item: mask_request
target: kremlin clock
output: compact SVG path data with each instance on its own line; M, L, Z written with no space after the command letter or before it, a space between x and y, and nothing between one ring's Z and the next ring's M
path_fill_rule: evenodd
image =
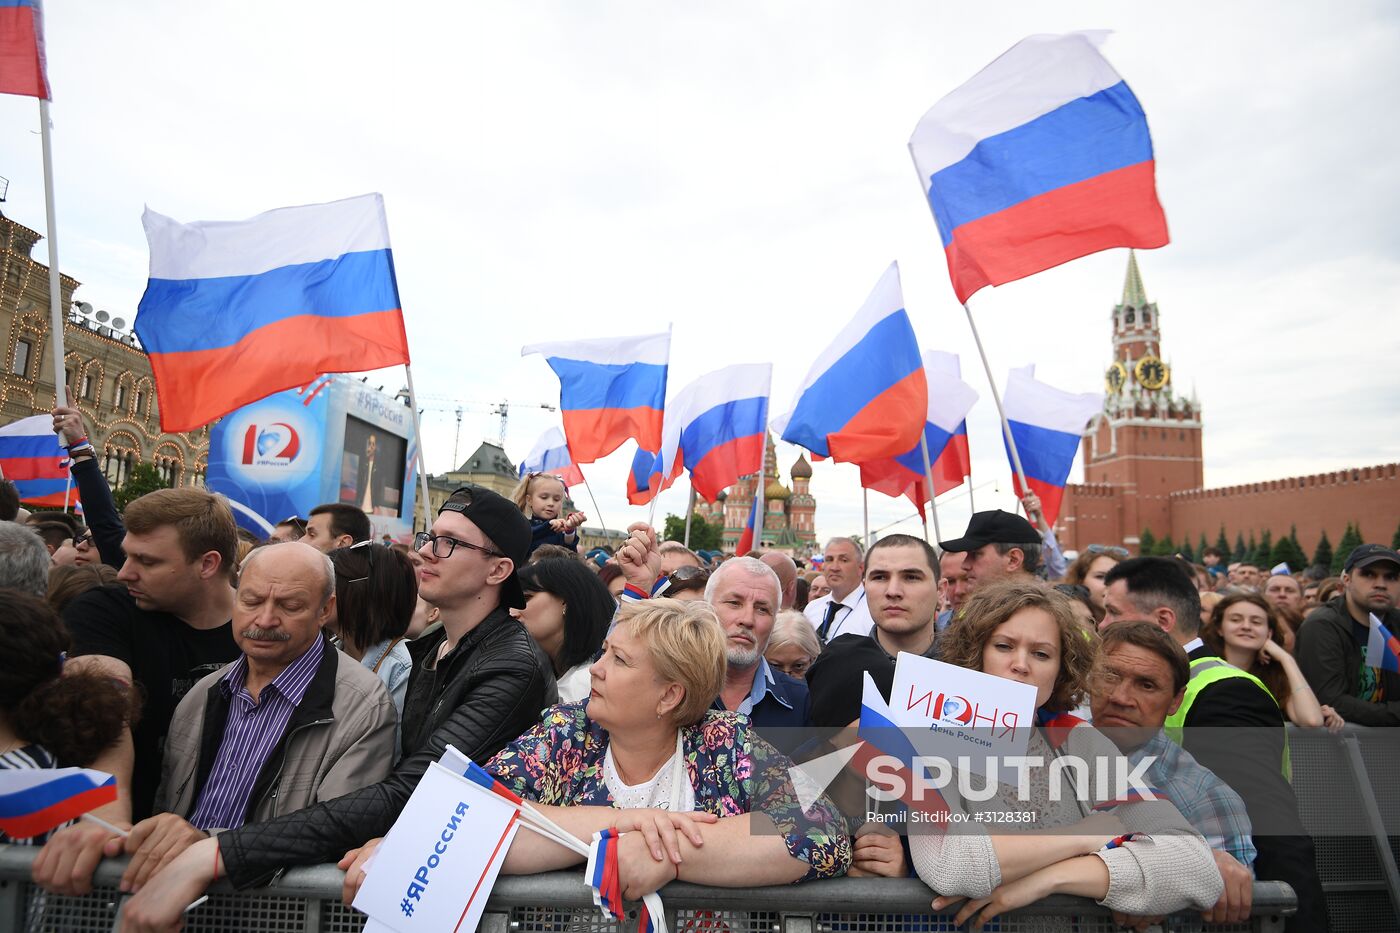
M1137 362L1134 369L1134 374L1138 383L1150 390L1159 390L1166 384L1168 377L1168 368L1158 357L1147 355Z
M1114 361L1107 370L1105 376L1106 385L1109 391L1115 394L1121 392L1127 378L1127 371L1122 362Z

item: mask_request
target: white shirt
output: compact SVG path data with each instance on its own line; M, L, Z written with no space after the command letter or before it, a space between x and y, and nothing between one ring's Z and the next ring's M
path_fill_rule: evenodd
M869 635L875 626L870 614L863 585L860 585L839 602L843 608L837 610L827 635L828 642L843 634ZM819 630L825 618L828 605L833 601L833 596L829 594L807 604L804 614L815 630Z
M667 810L673 812L692 812L695 808L694 789L690 782L684 756L681 736L678 731L675 753L649 780L637 785L626 785L617 771L610 744L605 753L604 768L604 781L616 808L643 808Z
M567 671L557 679L557 684L560 703L578 702L588 697L591 692L591 681L590 662L584 662Z

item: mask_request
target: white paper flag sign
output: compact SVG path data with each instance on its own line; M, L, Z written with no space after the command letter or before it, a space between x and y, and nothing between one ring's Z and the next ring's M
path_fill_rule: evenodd
M434 762L420 781L391 830L374 854L373 864L352 905L389 929L404 933L475 930L506 853L518 827L517 812L508 802Z
M904 728L917 750L924 755L944 758L956 766L964 766L979 774L988 775L989 759L1024 755L1034 723L1036 687L908 653L898 654L889 707L894 723Z

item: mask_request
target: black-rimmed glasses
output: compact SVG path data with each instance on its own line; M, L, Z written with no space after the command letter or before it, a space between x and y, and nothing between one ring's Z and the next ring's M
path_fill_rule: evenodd
M73 539L73 544L75 548L79 547L90 546L94 543L93 535L91 530L85 530L83 533Z
M414 537L414 544L415 550L419 550L431 543L431 552L436 559L446 559L451 556L456 547L461 547L482 552L493 557L506 557L507 555L488 547L474 544L445 535L433 535L427 532L419 532Z

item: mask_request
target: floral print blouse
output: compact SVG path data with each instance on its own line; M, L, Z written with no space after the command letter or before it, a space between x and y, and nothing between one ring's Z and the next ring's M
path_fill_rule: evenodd
M694 789L697 810L725 817L755 812L771 817L792 856L810 865L803 881L844 875L851 861L850 841L843 818L827 798L821 798L804 814L789 776L790 761L752 732L748 718L728 711L709 710L699 724L682 729L682 745L688 776ZM587 700L556 706L544 712L540 723L506 746L484 768L520 797L548 805L614 806L602 774L609 734L587 717Z

